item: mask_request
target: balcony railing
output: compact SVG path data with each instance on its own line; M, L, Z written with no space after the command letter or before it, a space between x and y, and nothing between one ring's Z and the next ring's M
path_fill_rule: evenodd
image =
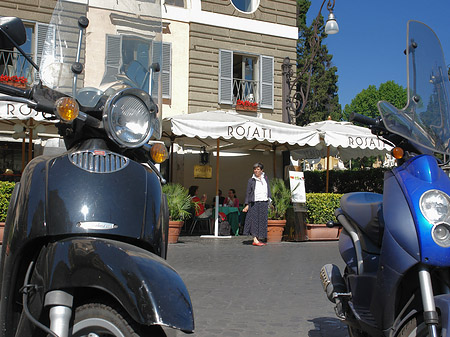
M35 73L34 69L31 65L25 58L25 57L16 51L2 50L0 48L0 75L24 77L28 80L28 83L33 83L35 78ZM32 58L32 54L28 56Z
M233 105L236 105L237 100L247 101L257 103L259 104L258 89L258 81L254 80L233 79Z

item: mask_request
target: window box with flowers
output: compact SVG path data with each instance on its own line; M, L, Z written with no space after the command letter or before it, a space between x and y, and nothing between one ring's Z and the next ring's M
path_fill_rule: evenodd
M258 103L254 102L251 102L247 100L243 101L244 100L237 100L235 108L238 111L257 111Z
M28 80L24 77L1 75L0 76L0 83L5 84L12 86L21 88L25 88L27 85Z

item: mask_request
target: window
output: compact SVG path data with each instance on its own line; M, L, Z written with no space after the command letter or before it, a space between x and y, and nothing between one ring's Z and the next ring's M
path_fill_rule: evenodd
M16 50L10 49L12 50L0 50L0 73L9 76L27 77L28 83L32 83L37 76L38 78L38 73L28 61ZM33 60L39 67L43 47L50 25L39 23L29 23L25 22L25 28L27 37L25 42L21 47L24 52L33 59Z
M165 0L164 3L165 4L183 8L185 7L184 2L184 0Z
M240 54L232 51L224 50L219 50L219 103L226 104L235 105L238 99L257 103L262 108L273 109L273 77L273 57L260 55Z
M154 82L158 82L160 75L162 82L162 98L171 98L171 44L148 40L131 36L123 35L119 36L115 35L107 35L107 46L106 71L104 78L116 75L121 69L126 72L128 77L135 82L138 87L147 88L149 84L148 81L147 71L152 63L160 63L160 72L153 74ZM152 84L152 96L157 97L156 93L157 87Z
M242 12L247 13L253 13L258 8L259 4L259 0L231 0L231 2L234 6L237 9Z

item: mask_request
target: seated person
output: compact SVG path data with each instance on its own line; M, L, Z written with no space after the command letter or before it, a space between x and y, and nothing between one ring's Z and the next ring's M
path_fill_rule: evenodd
M205 210L206 194L203 194L202 198L201 199L197 196L199 188L199 186L195 186L190 186L189 191L189 195L191 196L192 200L195 204L195 215L199 218L207 218L211 217L212 213L212 208L206 209Z
M224 202L224 206L233 207L239 207L239 200L236 196L236 193L234 189L230 189L228 192L228 197L225 198Z
M219 188L218 192L219 198L219 206L220 206L224 205L225 197L222 196L222 192ZM215 205L216 201L216 197L213 197L212 202L213 208Z

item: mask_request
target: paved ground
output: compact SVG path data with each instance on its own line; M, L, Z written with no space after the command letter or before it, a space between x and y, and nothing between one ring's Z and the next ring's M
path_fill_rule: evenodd
M315 337L343 337L348 336L346 327L335 317L332 303L327 300L319 279L320 268L327 263L334 263L341 267L336 241L328 242L284 242L277 244L270 244L264 247L254 247L247 237L240 236L229 239L209 239L197 237L180 237L180 243L169 245L168 262L176 269L183 279L190 293L194 309L196 329L192 336L199 337L227 336L232 337L269 336L292 337L304 336ZM168 336L186 336L182 332L169 331Z

